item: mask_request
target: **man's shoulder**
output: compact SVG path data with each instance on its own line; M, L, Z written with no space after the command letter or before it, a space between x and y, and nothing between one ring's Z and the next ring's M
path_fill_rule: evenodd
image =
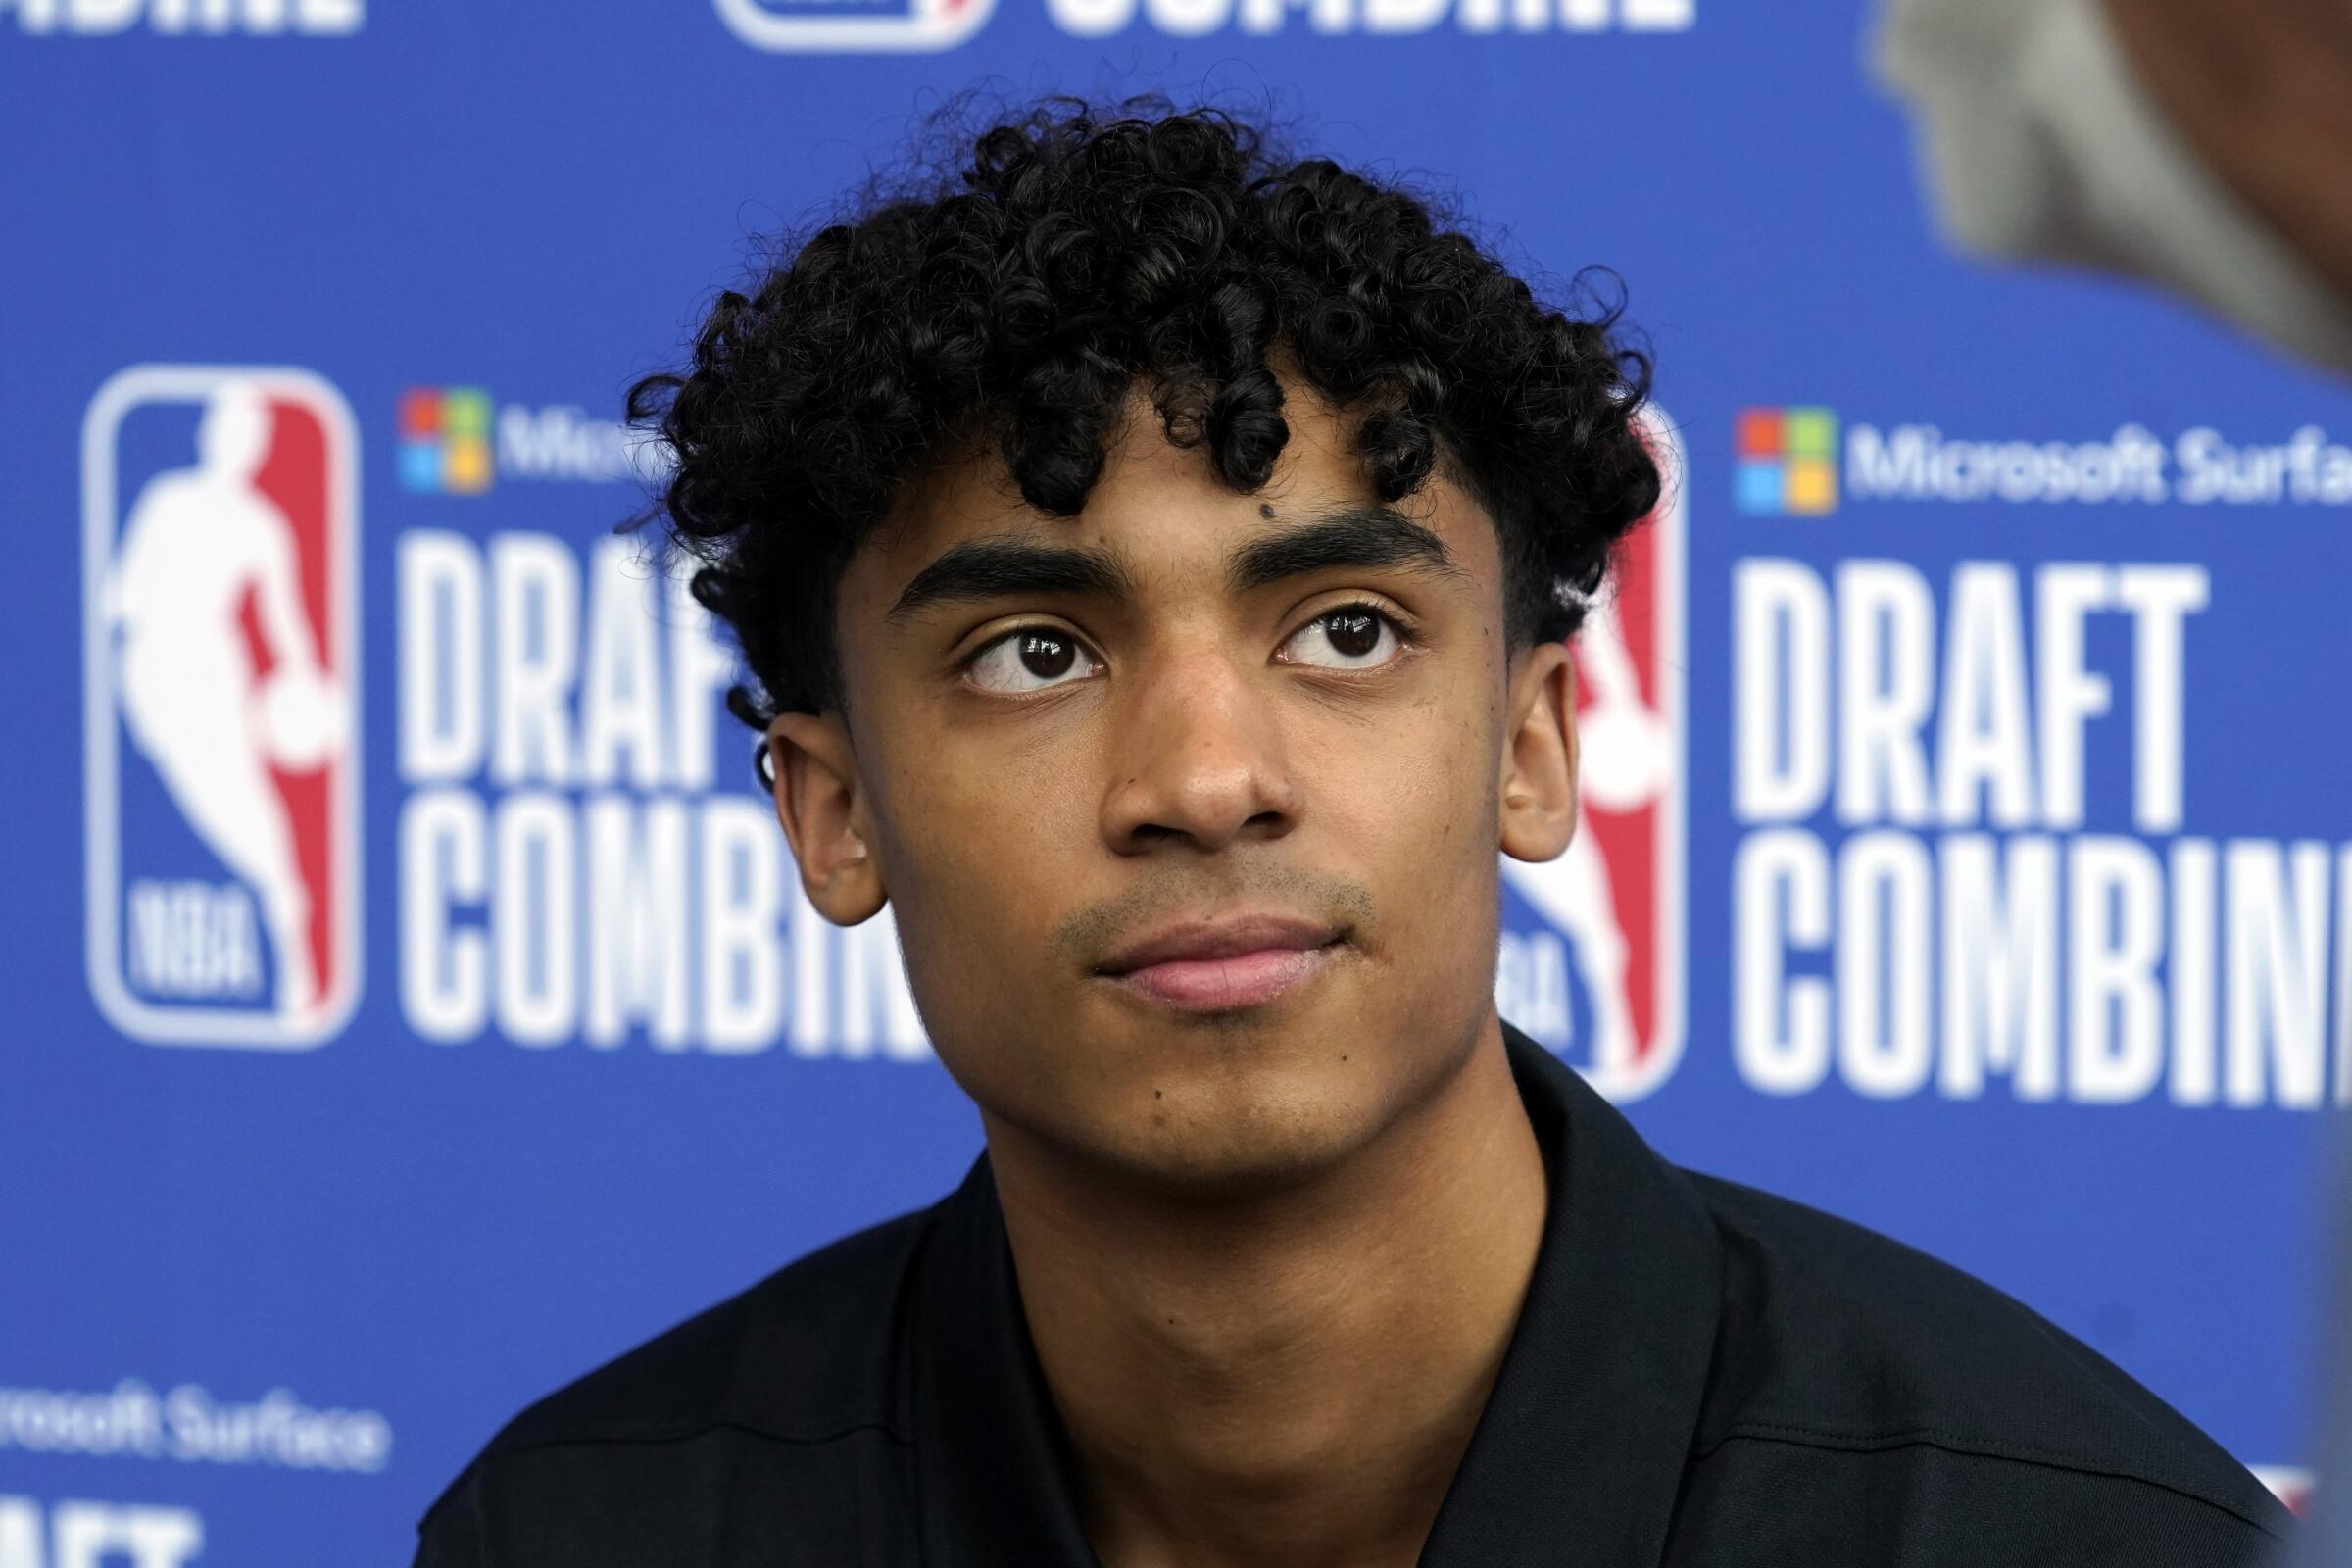
M937 1211L928 1208L897 1217L807 1254L745 1291L653 1338L533 1403L500 1429L426 1513L427 1529L459 1499L477 1509L486 1477L514 1478L519 1467L552 1475L578 1470L563 1454L620 1456L649 1446L685 1444L715 1434L774 1440L801 1452L841 1438L868 1432L902 1443L910 1440L893 1373L898 1301Z
M902 1215L809 1252L748 1289L620 1355L526 1408L490 1442L492 1452L550 1442L657 1438L718 1423L776 1429L771 1435L804 1439L845 1422L886 1424L889 1308L931 1214L923 1210Z
M2073 1487L2082 1494L2137 1492L2152 1505L2214 1513L2269 1535L2288 1529L2286 1511L2245 1468L2196 1426L2102 1355L1995 1287L1886 1236L1788 1199L1694 1173L1723 1244L1725 1307L1716 1377L1694 1444L1700 1460L1762 1445L1854 1456L1853 1471L1926 1465L2013 1492L2026 1466L2043 1472L2025 1485Z

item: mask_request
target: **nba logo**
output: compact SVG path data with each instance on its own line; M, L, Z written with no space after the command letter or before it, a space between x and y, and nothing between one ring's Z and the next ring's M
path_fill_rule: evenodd
M1503 859L1506 936L1497 980L1505 1017L1570 1060L1601 1094L1621 1102L1650 1093L1672 1073L1682 1054L1685 1023L1684 808L1685 804L1684 591L1685 493L1680 443L1664 417L1646 409L1640 425L1666 481L1657 509L1620 545L1610 584L1592 602L1574 644L1579 747L1577 829L1568 851L1548 863Z
M2253 1466L2254 1473L2299 1519L2310 1520L2314 1487L2313 1474L2307 1470L2283 1467Z
M119 372L94 397L83 426L87 963L92 992L104 1015L126 1035L154 1044L300 1049L326 1041L348 1020L361 985L356 474L358 440L348 405L328 383L301 369L144 366Z
M932 52L954 47L974 34L989 18L996 0L714 0L720 20L745 43L770 52Z

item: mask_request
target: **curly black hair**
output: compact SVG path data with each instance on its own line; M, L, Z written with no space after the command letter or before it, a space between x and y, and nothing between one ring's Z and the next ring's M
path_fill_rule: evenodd
M746 293L721 293L699 332L685 373L650 375L629 389L630 421L656 431L676 463L657 503L674 542L701 560L693 594L735 631L755 686L738 686L728 706L757 728L780 711L839 710L844 700L831 621L841 569L909 478L945 452L982 442L999 454L1026 502L1053 515L1081 511L1133 387L1147 388L1169 442L1204 453L1222 482L1245 494L1264 485L1288 436L1278 366L1354 415L1364 473L1385 501L1408 495L1440 468L1489 510L1503 541L1510 646L1572 635L1619 538L1655 506L1662 480L1634 419L1649 389L1648 359L1613 339L1617 308L1577 318L1540 302L1527 284L1414 195L1317 158L1278 157L1267 133L1231 113L1136 99L1104 111L1056 98L978 133L962 169L914 193L872 198L860 216L823 227Z

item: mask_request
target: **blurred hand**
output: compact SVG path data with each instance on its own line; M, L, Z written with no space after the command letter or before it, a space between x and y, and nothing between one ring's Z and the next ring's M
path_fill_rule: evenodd
M2256 0L2248 5L2200 0L2102 0L2112 30L2141 83L2208 167L2342 299L2352 302L2352 0Z
M1945 235L1958 249L1981 256L2090 268L2157 283L2308 361L2352 374L2352 0L1882 0L1875 55L1881 76L1911 111L1922 156L1923 185Z

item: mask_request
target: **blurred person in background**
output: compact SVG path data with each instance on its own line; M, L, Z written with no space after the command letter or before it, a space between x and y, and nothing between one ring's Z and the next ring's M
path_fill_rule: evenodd
M1930 202L1954 244L1986 257L2090 266L2166 286L2299 358L2352 375L2352 0L2271 0L2232 6L2211 0L1887 0L1876 42L1880 73L1914 110ZM2327 1292L2312 1529L2290 1557L2295 1568L2341 1568L2352 1563L2352 1128L2338 1122L2332 1279Z

